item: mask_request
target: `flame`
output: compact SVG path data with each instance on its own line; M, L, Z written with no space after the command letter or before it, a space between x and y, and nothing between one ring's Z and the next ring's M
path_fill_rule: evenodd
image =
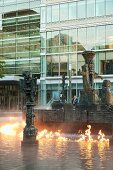
M107 139L106 140L105 135L106 134L102 133L101 129L98 133L98 140L101 142L109 142L109 139Z
M18 132L20 128L21 126L21 128L24 127L25 123L23 122L20 123L16 122L14 123L7 123L1 126L0 129L0 133L5 134L3 135L15 136ZM11 117L11 119L12 119L12 118Z
M66 138L61 136L61 133L59 129L57 132L55 132L49 131L51 132L47 131L47 129L44 130L38 133L37 138L37 140L44 138L49 139L56 139L65 141L68 139Z
M4 125L0 127L0 133L4 134L5 135L16 136L18 134L21 139L23 136L23 132L22 130L24 126L25 128L25 122L20 122L22 123L16 122L14 123L9 123ZM65 141L70 140L62 135L60 130L59 130L56 132L49 131L46 129L42 130L44 131L39 132L36 138L38 140L43 138L50 139L56 139L60 141ZM86 141L95 142L95 140L92 138L91 133L91 125L87 125L88 129L86 129L84 134L81 134L80 140L79 138L77 141ZM108 142L109 144L109 139L107 139L105 138L105 134L100 130L98 133L98 140L96 140L97 143L97 141L100 142Z
M85 129L85 134L81 134L81 138L77 140L80 141L90 141L95 142L95 141L92 137L91 134L91 125L87 125L88 129L86 131ZM105 135L106 134L102 133L101 129L98 133L98 137L97 138L99 142L109 142L109 139L107 139L106 140ZM96 141L97 142L97 139Z
M91 125L87 125L88 128L85 132L85 136L87 140L91 141L92 140L91 133Z
M13 124L9 124L3 125L0 129L0 133L8 135L15 136L16 134L16 129L18 129L19 125L19 123L15 123Z
M86 131L85 129L85 134L81 134L81 138L77 141L85 141L83 140L92 141L93 140L91 136L91 125L87 125L88 129Z
M5 124L0 127L0 133L4 134L5 135L12 136L16 136L18 134L21 139L23 136L23 132L22 130L24 126L25 128L25 122L19 122L21 123L16 122L18 123L9 123ZM47 131L46 129L38 133L37 137L35 138L38 140L43 138L50 139L56 139L62 141L66 141L67 139L61 135L60 130L56 131L58 132Z

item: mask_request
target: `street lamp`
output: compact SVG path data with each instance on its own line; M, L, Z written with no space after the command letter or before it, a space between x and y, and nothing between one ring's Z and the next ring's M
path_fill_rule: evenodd
M36 141L37 130L34 125L34 118L35 116L33 112L34 103L36 88L36 79L33 79L30 71L25 71L23 74L24 77L23 90L26 96L26 125L23 131L23 141L20 143L23 145L29 144L30 145L37 145L38 143L37 139Z

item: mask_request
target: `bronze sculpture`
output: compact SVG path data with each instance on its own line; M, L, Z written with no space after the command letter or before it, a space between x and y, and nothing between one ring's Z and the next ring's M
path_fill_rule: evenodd
M94 88L94 79L97 74L95 73L94 68L94 64L93 59L95 55L95 52L91 51L84 51L82 54L85 60L85 64L82 67L83 84L83 90L81 90L80 95L80 105L87 107L92 105L99 104L99 100L98 93Z
M36 145L37 143L36 138L37 132L37 128L35 128L34 123L34 118L35 116L33 110L34 102L36 87L36 79L34 79L33 80L32 75L30 71L26 71L23 73L24 79L24 85L23 89L26 96L26 125L23 132L23 138L22 145L30 144L33 145L31 144L35 145L34 144Z
M113 105L113 96L111 90L111 82L108 80L104 80L102 86L101 100L101 104L106 105L108 106Z

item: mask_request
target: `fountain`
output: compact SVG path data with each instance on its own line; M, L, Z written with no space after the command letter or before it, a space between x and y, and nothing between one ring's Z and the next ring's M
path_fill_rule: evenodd
M65 103L59 107L55 107L48 110L46 109L40 109L36 108L35 110L36 118L36 123L39 127L44 127L50 130L56 130L60 129L64 132L71 133L77 133L79 129L85 129L85 128L88 124L95 125L92 127L95 127L94 131L99 130L100 128L108 133L108 132L113 134L113 96L111 92L111 82L108 80L103 80L101 91L101 95L98 90L94 88L94 82L95 78L99 78L104 79L96 73L94 69L94 62L93 60L95 56L95 51L91 51L87 50L89 51L84 51L82 54L84 58L85 62L85 63L82 67L82 72L83 88L80 92L80 99L78 104L73 108L72 104L70 103Z
M22 145L30 144L31 145L37 145L38 143L37 139L36 141L37 130L34 125L34 119L35 115L33 111L34 103L35 94L36 88L36 79L33 79L30 71L25 71L23 74L24 78L24 82L23 87L24 85L23 89L26 96L26 125L23 131L23 138Z
M91 124L87 125L87 128L84 134L83 132L78 140L77 135L73 134L69 135L69 134L60 133L60 131L54 132L45 130L39 133L38 134L38 140L40 140L40 147L38 150L34 147L30 147L38 144L38 141L36 140L37 130L34 125L34 118L35 116L33 111L36 85L36 80L32 78L31 72L27 71L23 73L24 77L24 83L23 89L25 93L26 97L26 125L23 132L23 137L22 146L29 146L20 148L20 137L18 136L19 132L20 124L16 123L12 124L13 123L0 126L0 133L1 149L0 156L1 160L0 165L0 169L10 169L8 170L17 169L35 169L33 170L42 169L74 169L92 169L113 169L112 161L113 157L111 153L113 152L113 147L109 147L109 140L101 130L98 133L98 137L92 136L91 131L92 133ZM59 123L66 123L65 131L67 128L68 130L69 122L72 124L72 122L77 123L81 126L81 123L85 122L87 117L83 110L80 108L85 108L85 104L89 110L95 105L102 105L113 106L112 101L113 97L110 90L112 84L108 81L104 80L102 87L102 92L101 103L95 96L99 97L93 86L93 82L95 74L96 74L93 69L93 62L91 57L91 60L86 61L84 66L82 70L84 75L87 77L83 77L83 87L82 94L85 94L88 99L86 103L84 97L82 100L82 95L80 103L75 110L70 112L63 114L63 120L62 117L60 110L54 110L46 112L46 114L41 112L43 121L47 122L47 119L55 124L55 120L58 128L58 121L62 121ZM106 121L108 121L107 113L111 116L109 122L113 123L113 115L108 112L106 112L104 116L102 109L98 112L96 109L92 112L90 112L90 121L94 121L99 122L103 121L103 117L106 116ZM52 120L48 119L48 115L52 117ZM61 117L57 117L57 113L60 113L59 116ZM102 116L99 121L99 117L102 113ZM84 68L85 67L87 71L85 73ZM91 100L89 96L89 95L91 95ZM39 113L38 116L39 119Z

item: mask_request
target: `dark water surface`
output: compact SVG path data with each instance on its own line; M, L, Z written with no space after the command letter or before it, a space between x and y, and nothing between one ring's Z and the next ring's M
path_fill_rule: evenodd
M69 136L70 140L64 141L65 140L51 139L46 139L44 138L39 140L39 144L38 147L32 146L34 147L21 147L21 137L19 136L19 132L16 133L18 134L10 136L0 133L0 170L102 170L113 170L113 146L108 144L109 143L91 142L78 142L73 139L71 135Z

